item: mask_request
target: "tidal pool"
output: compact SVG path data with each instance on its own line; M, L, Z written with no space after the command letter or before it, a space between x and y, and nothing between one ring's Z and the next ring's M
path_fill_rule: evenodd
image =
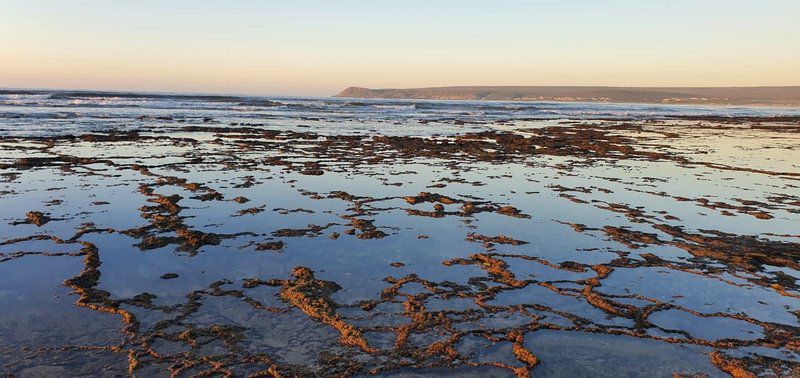
M800 121L793 110L601 106L590 111L548 104L517 108L495 103L389 102L350 105L344 100L284 99L283 105L264 108L186 100L122 100L70 107L53 100L34 98L0 106L0 370L18 376L130 375L337 376L587 376L800 375Z

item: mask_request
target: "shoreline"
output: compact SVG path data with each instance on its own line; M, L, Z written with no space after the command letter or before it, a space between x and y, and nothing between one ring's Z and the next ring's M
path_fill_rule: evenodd
M673 106L688 107L694 106L720 108L734 108L738 107L753 108L800 109L800 101L779 103L755 102L751 103L719 102L666 102L644 101L604 101L576 100L572 101L547 99L542 100L534 99L506 99L484 98L479 99L457 98L436 98L420 96L395 97L383 96L354 96L342 95L346 90L338 94L330 96L263 94L246 94L222 92L157 92L130 90L76 89L22 88L0 87L0 95L29 95L66 94L90 97L108 96L113 97L141 97L172 98L188 100L207 100L219 102L226 102L245 101L255 99L300 99L349 100L422 101L466 103L473 102L539 104L572 104L637 105ZM403 91L406 89L378 89L377 91ZM800 86L788 88L797 88L800 94Z
M502 103L539 104L574 104L627 105L644 105L694 107L735 108L766 108L789 109L800 109L800 103L794 104L735 104L713 103L670 103L648 102L616 102L608 101L604 102L598 101L566 101L544 100L505 100L483 99L469 100L471 99L441 99L410 97L405 98L373 97L347 97L335 95L328 97L319 97L317 98L364 100L415 101L450 102L464 103L475 102Z

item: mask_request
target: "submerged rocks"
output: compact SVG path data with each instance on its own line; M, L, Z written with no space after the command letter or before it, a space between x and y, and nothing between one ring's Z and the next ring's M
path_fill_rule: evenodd
M26 213L26 222L40 227L52 220L53 219L41 212L35 211L30 211Z
M250 201L248 198L241 196L237 197L232 200L237 203L242 204L246 203Z
M369 345L359 329L346 322L336 311L339 306L331 297L333 293L340 290L341 286L333 282L316 279L313 271L306 267L298 266L293 269L292 273L293 279L269 281L268 286L281 286L280 297L312 318L327 324L337 329L341 333L340 340L343 345L357 347L368 353L373 353L377 351Z
M613 240L623 244L632 249L637 249L644 246L655 244L661 244L661 242L656 234L630 230L625 228L610 226L606 226L601 230Z
M453 199L453 198L435 193L424 192L420 192L417 196L408 196L404 197L405 201L413 205L425 202L442 204L447 205L456 203L461 201Z
M176 235L181 241L180 249L188 251L194 251L206 245L219 245L221 241L219 235L212 233L207 233L199 231L186 229L180 229L176 231Z
M172 243L171 239L166 237L160 237L148 235L138 245L139 248L143 250L148 250L162 248Z
M496 211L497 213L513 217L520 218L530 218L530 215L523 214L520 210L512 206L503 206Z
M475 241L482 242L488 246L494 243L498 244L521 245L528 244L528 242L519 240L503 235L496 236L492 237L478 234L474 233L468 233L466 240L469 241Z
M350 217L352 228L354 235L355 231L360 229L361 233L357 235L357 238L366 240L373 239L381 239L387 235L386 233L376 228L373 220L359 219L360 218Z
M356 238L368 240L369 239L381 239L388 235L384 232L376 229L372 229L370 230L366 230L361 233Z
M284 248L285 244L283 241L276 241L274 242L266 242L257 244L255 249L258 251L280 251Z
M272 236L277 237L315 237L321 235L324 230L334 225L333 223L323 226L310 224L306 228L294 229L280 229L272 232Z
M263 212L266 208L263 206L258 206L260 207L256 207L239 210L235 213L235 216L253 215L256 214Z

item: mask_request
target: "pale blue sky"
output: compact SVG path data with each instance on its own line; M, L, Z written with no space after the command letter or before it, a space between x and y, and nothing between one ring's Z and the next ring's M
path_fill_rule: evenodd
M110 0L85 1L3 0L0 4L0 87L37 87L328 95L352 85L374 87L401 87L462 85L800 85L800 0L612 1L458 1L302 0L298 1Z

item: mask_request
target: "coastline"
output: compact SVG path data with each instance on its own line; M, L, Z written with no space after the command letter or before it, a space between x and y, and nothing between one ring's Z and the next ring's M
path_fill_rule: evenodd
M643 87L561 86L458 86L456 87L435 87L399 89L395 88L375 89L360 87L350 87L333 96L339 98L417 100L467 101L538 102L615 104L643 104L709 106L796 107L800 107L800 86L748 87Z

